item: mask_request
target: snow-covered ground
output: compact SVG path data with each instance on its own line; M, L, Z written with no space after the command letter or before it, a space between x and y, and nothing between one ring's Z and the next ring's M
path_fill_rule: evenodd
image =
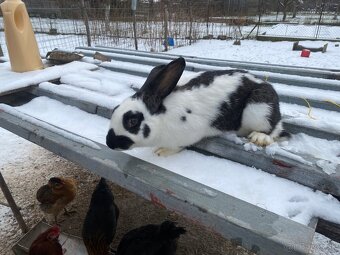
M336 69L340 70L340 47L335 47L335 42L328 42L328 48L326 53L316 52L311 54L309 58L300 57L301 51L292 51L293 42L273 42L249 40L242 40L240 46L233 45L233 41L201 40L193 45L172 49L169 53L219 59L244 61L287 65ZM308 47L321 47L327 42L323 41L304 41L299 44Z
M282 24L277 24L267 29L264 33L263 31L259 34L269 36L290 37L313 38L317 37L319 39L323 38L328 39L340 39L340 27L332 26L305 25Z
M227 160L206 156L186 150L176 155L166 158L155 157L151 149L142 148L126 152L135 156L156 164L201 183L259 206L300 223L307 224L312 217L320 217L340 223L340 203L331 196L310 189L298 184L279 178L256 169L241 165ZM93 102L99 102L108 107L112 107L119 103L127 96L133 93L131 85L138 87L144 82L142 78L134 76L115 73L106 70L88 71L94 67L90 64L74 64L73 69L67 67L61 73L59 69L48 73L48 69L28 74L15 74L9 71L9 64L0 64L0 87L5 81L7 86L1 89L7 89L12 86L16 88L29 85L35 82L41 82L55 76L61 76L61 82L66 84L54 89L53 84L41 83L40 87L55 91L59 89L60 93L65 93L69 96L80 97ZM320 67L340 69L340 49L331 44L326 54L312 53L311 58L305 59L300 57L298 52L291 52L292 43L285 42L279 43L248 41L242 41L242 46L233 46L231 41L218 41L212 40L199 42L191 46L174 49L171 53L213 58L243 60L258 62ZM11 112L31 121L33 117L47 122L79 135L104 144L109 120L82 111L78 109L44 97L39 97L24 105L16 108ZM340 160L337 156L340 152L340 141L328 141L309 137L305 135L300 134L293 137L292 141L279 144L274 144L269 153L297 153L308 154L322 160L330 162L336 165L340 164ZM0 150L0 161L5 163L9 162L15 149L11 145L16 138L1 130L3 139L6 146ZM322 110L315 110L313 116L321 116L319 124L326 126L331 121L337 125L340 121L339 113L330 113L322 114ZM293 118L298 117L302 118L304 107L287 104L282 104L284 114ZM332 244L335 253L340 252L340 248ZM141 66L124 63L129 67L141 68ZM321 42L307 42L314 45L321 44ZM1 109L8 110L7 106L1 106ZM29 153L29 146L24 149ZM121 67L123 63L115 63ZM237 141L235 137L228 137ZM208 174L205 169L210 169ZM0 218L4 218L6 212ZM333 93L328 96L333 97Z

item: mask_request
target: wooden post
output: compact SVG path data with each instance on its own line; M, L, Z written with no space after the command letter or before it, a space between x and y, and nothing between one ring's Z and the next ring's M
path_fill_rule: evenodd
M133 16L133 27L134 37L135 49L138 50L137 34L136 27L136 11L134 10L132 10Z
M209 27L210 13L210 0L208 0L207 5L207 11L206 24L207 32L207 36L209 36Z
M80 4L81 10L85 25L86 29L87 38L87 42L88 46L91 46L91 37L89 25L89 21L85 5L85 1L84 0L80 0Z
M262 13L263 9L262 10L263 6L263 0L258 0L258 4L259 16L258 20L257 29L256 36L258 36L259 32L259 31L261 20Z
M189 11L190 24L189 27L189 45L193 44L192 43L192 28L193 22L192 11L192 7L190 2Z
M322 18L325 5L324 0L323 0L321 5L321 9L319 18L318 22L317 31L315 37L317 39L319 35L320 29L321 23L320 25L321 21Z
M138 50L137 34L136 23L136 14L137 4L137 0L132 0L131 3L131 7L133 19L133 31L134 37L135 49Z
M167 4L165 4L164 7L164 41L165 51L168 51L168 38L167 40L168 36L168 15L169 17L168 13Z
M28 232L28 228L22 217L22 216L15 202L7 185L0 171L0 186L3 193L13 213L13 214L17 221L23 233L24 233Z
M110 14L111 4L111 0L106 0L105 5L105 14L104 12L105 20L105 28L106 32L109 32L110 30Z

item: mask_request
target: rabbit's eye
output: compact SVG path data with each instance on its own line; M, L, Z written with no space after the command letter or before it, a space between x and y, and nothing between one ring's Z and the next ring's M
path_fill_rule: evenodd
M138 123L138 119L136 118L131 118L133 119L129 119L127 123L129 125L126 125L130 128L136 126Z
M125 129L129 132L133 134L137 134L139 132L141 124L144 119L144 117L142 113L141 112L137 112L127 111L123 116L123 125Z

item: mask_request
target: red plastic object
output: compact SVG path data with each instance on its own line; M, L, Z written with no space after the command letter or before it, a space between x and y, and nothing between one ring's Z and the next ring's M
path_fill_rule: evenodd
M301 52L301 57L309 57L310 55L310 50L306 49L303 49Z

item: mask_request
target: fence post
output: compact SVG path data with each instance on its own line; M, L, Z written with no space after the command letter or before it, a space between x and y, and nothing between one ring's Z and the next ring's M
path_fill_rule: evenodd
M169 17L168 13L167 4L165 4L164 7L164 41L165 51L168 51L168 15Z
M323 14L324 9L325 5L324 0L323 0L321 4L321 9L319 18L318 22L317 31L315 37L317 39L319 35L320 29L320 25Z
M135 49L138 50L137 34L136 27L136 12L137 4L137 0L132 0L131 5L132 12L133 18L133 29L134 35Z
M192 31L193 21L192 10L192 6L190 2L189 9L189 17L190 21L189 30L189 45L193 44L192 43Z
M256 37L258 36L261 22L261 18L263 9L263 0L258 0L258 5L259 15L257 28Z
M87 38L87 42L88 46L91 46L91 37L89 25L89 21L85 5L85 1L84 0L80 0L80 3L82 15L83 16L86 30Z
M207 5L207 15L206 22L207 32L207 36L209 36L209 28L210 14L210 0L208 0Z

